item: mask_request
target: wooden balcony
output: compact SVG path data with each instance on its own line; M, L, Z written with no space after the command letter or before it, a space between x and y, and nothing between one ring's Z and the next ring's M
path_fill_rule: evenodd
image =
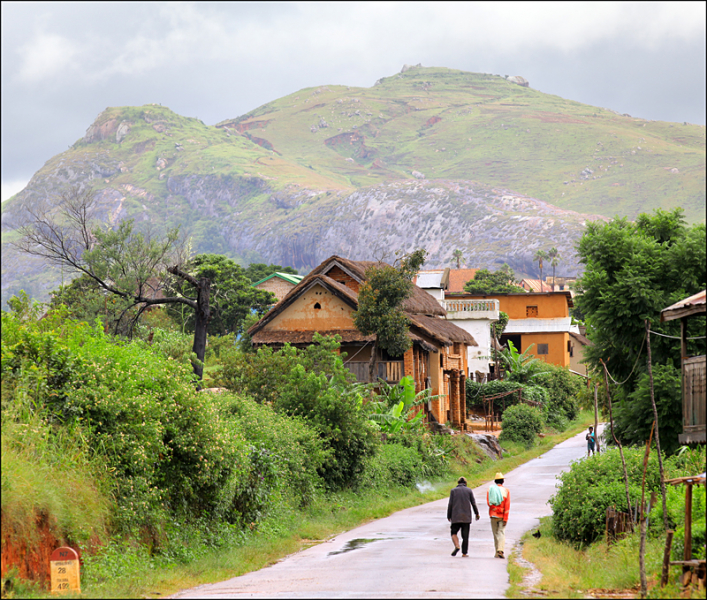
M706 386L707 356L695 356L683 359L682 365L683 371L683 432L679 437L680 443L706 443L706 407L707 399Z
M377 378L382 379L388 383L396 383L400 381L404 375L404 366L403 361L378 361L377 366ZM368 382L369 361L351 361L345 364L356 377L356 380L363 383Z
M463 361L461 355L443 355L444 358L443 363L443 370L461 370L463 367Z

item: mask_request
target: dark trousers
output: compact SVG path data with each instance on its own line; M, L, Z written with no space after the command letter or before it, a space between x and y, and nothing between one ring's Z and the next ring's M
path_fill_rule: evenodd
M462 541L461 546L462 554L468 554L469 533L470 527L470 523L451 523L451 535L456 535L461 528Z

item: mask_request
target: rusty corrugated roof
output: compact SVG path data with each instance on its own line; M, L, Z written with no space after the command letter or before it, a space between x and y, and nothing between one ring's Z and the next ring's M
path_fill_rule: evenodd
M685 316L702 313L707 311L707 306L706 302L707 294L707 290L703 290L693 295L679 301L661 311L661 322L671 320Z

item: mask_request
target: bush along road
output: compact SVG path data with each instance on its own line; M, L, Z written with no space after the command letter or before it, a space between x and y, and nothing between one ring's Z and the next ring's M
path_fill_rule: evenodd
M469 558L451 557L453 546L446 517L447 498L402 511L351 530L323 543L288 557L274 565L233 579L180 592L174 598L258 597L269 598L324 598L339 597L403 598L416 597L503 598L509 584L506 560L494 558L494 547L486 501L489 482L473 490L482 518L471 525ZM547 500L554 494L557 474L569 469L571 462L587 456L584 431L505 475L505 484L511 492L511 508L506 534L506 556L510 555L514 546L525 532L538 525L538 518L552 514Z

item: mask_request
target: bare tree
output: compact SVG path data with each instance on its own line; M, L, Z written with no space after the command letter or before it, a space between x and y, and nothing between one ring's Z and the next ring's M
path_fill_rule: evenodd
M182 303L194 310L196 323L193 347L197 360L193 362L194 372L200 380L203 375L203 363L206 345L206 331L211 314L210 305L210 279L197 279L185 271L188 250L177 228L160 237L149 233L136 232L132 220L123 221L114 229L102 225L96 217L98 207L95 192L90 188L72 187L61 193L56 204L45 202L26 207L27 215L26 223L20 230L22 238L12 245L20 252L41 257L50 263L89 277L108 293L114 294L128 301L127 307L120 316L116 325L130 309L137 308L131 324L131 328L149 306ZM171 275L190 284L195 297L183 295L163 296Z

